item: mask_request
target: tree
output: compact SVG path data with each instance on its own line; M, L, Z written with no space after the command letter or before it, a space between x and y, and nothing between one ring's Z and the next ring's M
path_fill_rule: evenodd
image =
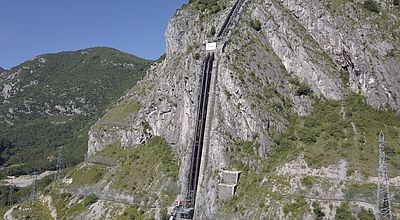
M378 3L373 0L368 0L364 2L364 8L365 8L373 12L378 13L380 12L380 7Z

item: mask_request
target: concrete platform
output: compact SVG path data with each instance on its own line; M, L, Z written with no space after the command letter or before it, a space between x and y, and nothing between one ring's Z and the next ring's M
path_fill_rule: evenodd
M234 196L235 194L236 189L237 185L235 184L220 184L222 183L218 184L218 198L222 200L228 200Z
M228 200L234 196L236 191L237 186L239 182L241 171L223 171L220 173L221 181L218 185L218 195L219 199L224 200Z
M227 184L238 184L241 172L242 171L223 171L221 174L222 181L220 182Z

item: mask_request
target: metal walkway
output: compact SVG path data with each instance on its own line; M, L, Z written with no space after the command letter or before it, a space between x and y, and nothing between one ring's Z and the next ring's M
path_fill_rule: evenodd
M196 194L197 188L200 169L201 160L206 122L207 111L212 71L214 60L214 53L209 53L206 57L203 64L203 68L202 75L200 83L201 86L198 99L199 101L195 132L195 136L192 149L191 164L188 184L187 205L191 207L195 207Z
M217 35L217 39L220 39L226 37L232 29L235 23L236 17L237 19L240 12L240 11L246 0L237 0L233 6Z
M187 186L186 200L184 205L186 210L190 210L193 214L196 201L196 196L199 180L200 169L203 147L205 132L207 113L210 91L211 80L215 56L215 52L209 52L206 56L203 62L202 69L202 74L199 81L199 90L197 112L196 124L193 144L192 149L191 161ZM216 37L217 41L226 38L234 26L237 20L243 6L246 0L237 0L234 4L222 26ZM192 219L194 216L189 215L181 218Z

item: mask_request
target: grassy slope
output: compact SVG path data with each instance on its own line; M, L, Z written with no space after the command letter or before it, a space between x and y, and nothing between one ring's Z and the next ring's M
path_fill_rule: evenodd
M93 194L85 195L73 195L68 190L81 186L95 186L101 188L110 183L109 191L116 191L125 192L132 196L139 198L139 200L145 202L135 205L130 205L121 203L105 202L103 213L112 213L113 219L153 219L154 211L147 207L149 200L152 207L157 203L161 208L161 216L166 215L166 209L174 199L178 192L176 184L178 173L178 167L173 158L172 152L170 147L163 138L157 137L152 137L147 144L138 148L133 148L123 149L117 144L112 145L98 153L104 157L108 157L118 161L117 167L111 167L100 164L83 163L79 166L66 171L66 178L72 178L72 185L54 183L45 188L39 186L40 193L52 197L52 205L56 208L58 219L74 219L79 218L84 213L88 211L90 206L98 201L98 197ZM48 206L43 201L39 200L33 202L27 201L19 203L20 209L15 209L12 214L19 219L29 216L34 219L50 219ZM5 212L8 208L0 209L0 213Z
M142 201L152 201L151 204L159 204L164 210L175 197L178 192L176 184L178 176L178 167L173 158L172 152L170 148L163 138L158 137L154 137L149 140L147 144L138 148L132 148L122 149L118 143L116 143L106 148L97 154L119 161L117 167L111 168L101 164L87 164L72 170L66 174L66 178L72 178L73 182L69 187L75 187L85 185L90 185L100 187L104 187L104 183L110 184L110 190L116 190L126 192ZM120 219L125 219L131 216L150 216L146 207L131 207L131 209L126 210Z
M39 201L33 202L28 201L23 203L17 208L13 210L12 215L14 218L19 219L38 219L49 220L53 219L51 216L50 211L47 206L47 205L40 202Z
M280 165L293 160L303 154L308 166L315 168L326 167L334 164L343 159L349 162L349 169L347 175L353 175L356 170L365 177L376 176L378 153L378 134L382 129L388 142L386 146L390 176L397 176L398 155L400 151L397 147L400 143L398 138L400 130L400 117L394 112L374 109L366 104L363 98L358 95L349 95L342 101L336 101L321 99L316 99L313 113L306 117L300 117L294 114L290 115L288 129L282 134L274 134L273 138L276 145L266 161L256 155L258 145L256 142L238 141L229 153L232 167L243 171L237 195L233 200L224 205L227 213L234 211L244 212L248 208L245 204L258 204L252 208L260 211L269 209L264 204L265 198L269 198L276 202L289 201L294 200L297 206L290 205L283 208L289 213L300 216L307 211L308 207L302 200L303 194L284 194L290 189L289 179L281 176L274 176L275 169ZM373 192L376 186L355 184L348 186L347 191L351 198L374 198ZM319 184L328 186L327 180L312 178L304 179L302 184L309 185ZM271 184L263 184L263 178L268 178ZM277 193L273 186L278 186L282 193Z
M126 118L132 114L140 110L141 106L139 102L133 101L124 101L107 112L96 124L97 125L113 124L113 123L117 122Z
M147 146L138 148L129 148L121 151L120 146L116 145L111 146L102 151L100 155L108 156L117 160L120 161L120 168L117 175L114 175L113 182L113 186L117 189L122 189L132 191L143 190L143 186L148 186L153 185L153 182L159 180L157 178L164 176L169 177L176 181L177 179L177 171L178 169L172 158L172 151L162 138L158 137L154 137L147 142ZM147 192L142 191L143 194Z
M75 219L81 214L89 208L93 203L97 202L97 198L95 195L81 196L74 196L68 193L63 192L63 193L58 192L53 189L51 190L47 189L47 195L51 195L51 205L55 208L58 219L63 219L70 218ZM39 198L33 201L28 200L20 203L18 205L12 212L12 216L17 219L53 219L50 214L50 210L47 203ZM7 207L8 209L11 207Z
M19 75L17 85L26 85L37 79L38 85L27 87L15 96L8 99L9 103L3 103L0 107L0 114L6 115L10 108L16 108L15 117L7 119L16 125L10 126L3 121L0 130L0 145L6 145L6 149L0 148L1 158L5 166L14 165L14 168L6 169L3 175L11 173L29 173L33 170L40 171L52 167L55 161L50 161L45 158L55 158L57 146L65 146L64 157L66 164L72 164L81 160L86 150L88 127L107 110L128 89L141 79L151 62L110 48L93 48L75 52L65 52L42 55L46 62L42 63L37 59L26 62L12 69L7 75L19 70L23 71ZM63 113L55 109L55 105L75 107L83 110L83 114L74 114L70 109ZM11 83L3 76L0 83ZM26 100L32 100L29 108L25 106ZM123 64L133 64L129 66ZM47 109L49 113L44 113ZM28 111L31 113L22 113Z
M63 219L70 218L74 219L88 209L91 205L97 201L97 197L95 195L91 194L87 196L74 196L67 192L61 192L57 190L55 185L53 185L49 192L46 194L51 196L54 208L56 209L58 219Z

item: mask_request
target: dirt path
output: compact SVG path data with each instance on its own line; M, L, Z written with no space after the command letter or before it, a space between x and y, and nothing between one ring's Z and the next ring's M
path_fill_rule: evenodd
M12 177L7 179L3 179L4 185L12 185L18 187L27 187L33 184L35 177L34 175L25 175L17 177ZM56 171L46 171L42 173L37 175L37 180L39 180L56 173Z
M12 216L12 211L17 207L15 206L13 207L6 212L3 217L4 217L5 220L18 220L14 218Z

